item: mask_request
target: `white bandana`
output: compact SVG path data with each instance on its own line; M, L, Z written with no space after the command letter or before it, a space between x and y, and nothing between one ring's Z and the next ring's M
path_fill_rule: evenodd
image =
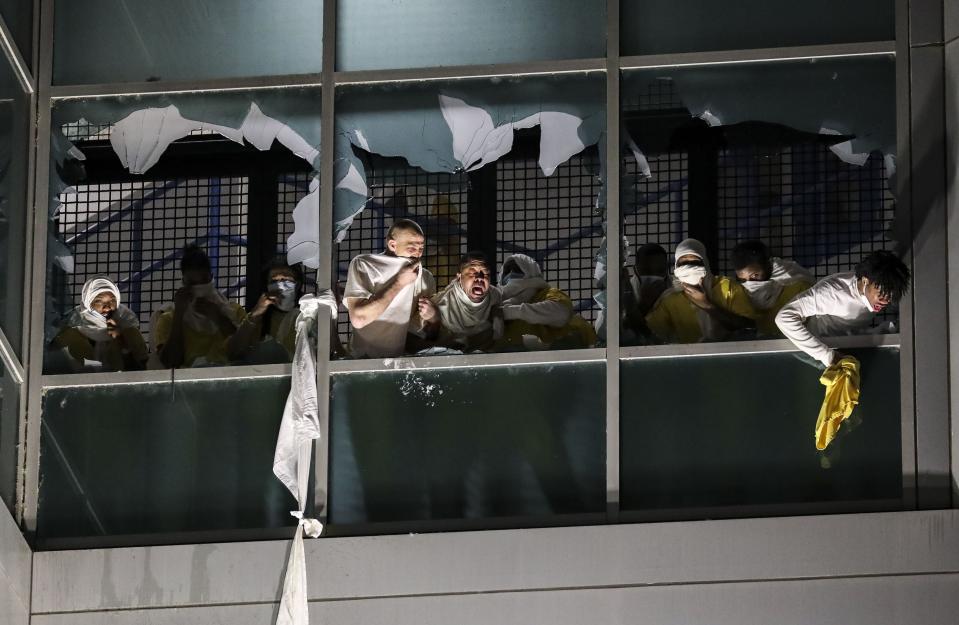
M75 328L88 339L98 343L110 340L107 317L92 309L93 302L101 293L110 293L115 297L117 306L116 311L112 316L118 329L129 327L138 327L139 322L135 314L128 308L120 304L121 298L117 286L109 279L98 277L89 280L85 283L81 293L82 305L77 307L72 311L67 320L67 326Z

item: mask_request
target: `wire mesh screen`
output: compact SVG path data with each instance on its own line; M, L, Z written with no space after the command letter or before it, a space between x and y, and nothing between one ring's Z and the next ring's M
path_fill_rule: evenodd
M434 274L439 289L445 287L456 273L459 259L467 250L466 223L467 219L468 179L462 174L429 173L396 160L367 154L366 170L371 199L366 209L355 218L343 241L336 246L336 279L342 289L345 285L350 260L357 255L384 251L387 232L393 221L400 218L408 218L417 222L424 230L427 240L422 264ZM350 330L348 314L341 308L337 327L344 342L349 340Z
M551 176L545 176L534 158L502 159L497 163L497 267L501 266L507 256L516 252L524 253L538 260L548 282L567 293L582 316L592 322L597 311L593 300L595 256L603 236L602 219L595 209L597 198L602 184L598 176L599 156L594 147L562 164Z
M774 255L792 258L815 273L820 278L838 272L851 270L865 256L874 251L891 247L889 231L894 216L895 201L888 187L884 162L880 154L873 154L863 166L851 165L842 161L825 146L814 144L798 144L773 152L751 148L722 151L719 162L719 257L723 270L732 272L729 255L738 240L757 239L764 241Z
M624 157L622 192L623 234L630 243L625 262L632 265L634 249L642 244L658 244L672 255L676 245L683 239L688 231L688 160L686 152L670 152L646 157L652 177L643 176L632 153Z
M296 206L309 192L309 187L314 177L313 172L294 172L280 175L277 182L278 186L277 203L277 238L276 255L285 256L288 250L287 241L295 228L293 213ZM304 279L307 293L315 290L316 280L316 270L304 267Z
M230 299L242 305L245 295L248 184L246 178L189 178L165 180L143 180L110 184L76 185L75 190L60 196L61 205L56 222L58 235L74 253L74 272L65 276L67 293L72 296L72 305L78 305L83 284L92 276L104 274L117 282L123 302L139 316L143 335L149 337L151 314L171 301L180 284L179 255L184 244L196 243L206 251L211 261L215 285ZM67 313L71 300L68 296L64 308L59 313Z

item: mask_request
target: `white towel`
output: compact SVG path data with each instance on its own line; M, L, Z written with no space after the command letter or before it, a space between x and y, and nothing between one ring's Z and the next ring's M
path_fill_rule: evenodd
M299 302L300 313L296 322L296 340L292 366L291 388L284 410L274 456L273 472L296 498L299 507L290 514L298 519L285 576L276 625L309 625L307 585L303 533L311 537L318 537L324 528L318 520L303 517L308 495L307 490L309 476L312 442L321 436L316 381L316 357L309 338L309 328L316 322L321 305L336 313L336 300L328 289L318 296L306 295Z

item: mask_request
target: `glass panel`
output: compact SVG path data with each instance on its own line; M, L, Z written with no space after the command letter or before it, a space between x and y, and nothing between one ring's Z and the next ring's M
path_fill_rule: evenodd
M27 64L29 69L32 64L33 18L33 0L0 0L0 12L6 25L11 32L15 43L22 57Z
M320 73L322 66L322 2L315 0L291 0L227 2L184 0L153 1L149 0L89 0L81 3L64 1L56 2L54 84L85 84L243 77L251 76Z
M537 0L478 2L467 0L451 0L440 5L422 0L340 0L337 4L337 70L356 70L468 65L600 57L605 56L606 0Z
M288 514L297 504L272 473L274 447L289 386L289 378L237 379L228 380L47 389L44 395L38 537L42 540L191 531L279 528L296 522Z
M780 337L774 322L775 313L794 294L827 275L851 270L872 251L896 248L896 241L909 240L897 230L893 177L896 169L895 66L891 57L861 58L625 71L622 88L623 168L622 201L623 233L627 241L622 301L626 303L622 340L625 345L649 342L715 340L748 336L713 331L703 334L692 311L672 310L673 330L666 332L658 321L645 330L641 323L670 282L675 245L689 236L704 243L712 272L736 282L732 251L740 241L762 240L772 257L794 262L806 270L801 279L787 278L778 300L769 303L752 294L759 338ZM874 328L897 322L895 309L874 319ZM680 324L690 331L674 331Z
M20 385L16 384L12 376L2 361L0 361L0 498L9 509L13 512L16 486L19 414Z
M51 214L46 336L48 340L46 373L141 369L145 342L147 368L279 362L288 362L292 348L295 312L283 313L271 306L254 324L243 321L267 288L267 266L278 256L314 269L317 263L318 167L320 136L320 89L289 89L116 98L59 102L53 112ZM173 333L173 296L182 285L182 251L190 244L199 246L206 255L213 286L224 298L208 293L203 301L216 301L237 330L228 337L221 328L186 316L182 359L161 358L160 348ZM121 345L83 333L90 320L81 296L87 280L102 275L116 283L129 327L138 325L139 334ZM314 273L307 269L298 286L309 293L315 286ZM131 342L141 346L139 357Z
M605 387L603 363L572 363L516 367L391 371L334 375L331 394L331 427L330 522L340 525L374 522L407 522L432 519L477 519L514 516L535 517L571 513L602 512L605 508Z
M621 55L655 54L874 41L890 41L895 39L895 6L893 0L847 0L840 2L821 0L799 3L786 1L743 0L733 3L720 3L697 0L678 2L667 0L623 0L621 7Z
M517 253L537 261L546 283L559 291L530 291L530 297L547 293L566 307L567 321L559 320L548 333L540 321L537 328L518 331L520 324L507 323L501 340L479 346L482 351L590 347L596 340L590 323L594 320L593 279L596 255L602 236L605 106L604 75L595 74L489 79L395 85L356 86L338 91L336 122L335 222L337 237L338 280L346 284L351 258L382 252L388 228L398 217L417 221L427 237L421 264L434 275L438 292L449 285L458 272L461 255L468 251L483 251L495 283L506 260ZM400 355L403 344L380 354L357 348L354 332L354 357ZM347 312L339 318L344 342L351 339ZM416 352L421 341L410 340L407 351ZM473 350L456 337L457 349Z
M26 223L29 212L26 204L27 192L29 113L29 100L23 92L11 68L4 59L0 59L0 326L18 357L21 356L24 267L24 257L26 241Z
M621 505L626 510L647 510L825 502L857 502L900 499L902 486L899 352L895 348L847 350L862 362L861 403L825 453L815 451L814 430L824 394L818 371L794 354L754 354L624 361L621 366Z

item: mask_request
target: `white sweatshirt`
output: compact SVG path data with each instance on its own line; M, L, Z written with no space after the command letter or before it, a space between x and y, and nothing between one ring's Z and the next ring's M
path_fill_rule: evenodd
M859 290L858 281L853 272L832 275L820 281L788 302L778 313L775 320L779 330L801 350L828 367L833 363L835 351L827 346L819 337L855 334L869 324L874 314L866 298Z

